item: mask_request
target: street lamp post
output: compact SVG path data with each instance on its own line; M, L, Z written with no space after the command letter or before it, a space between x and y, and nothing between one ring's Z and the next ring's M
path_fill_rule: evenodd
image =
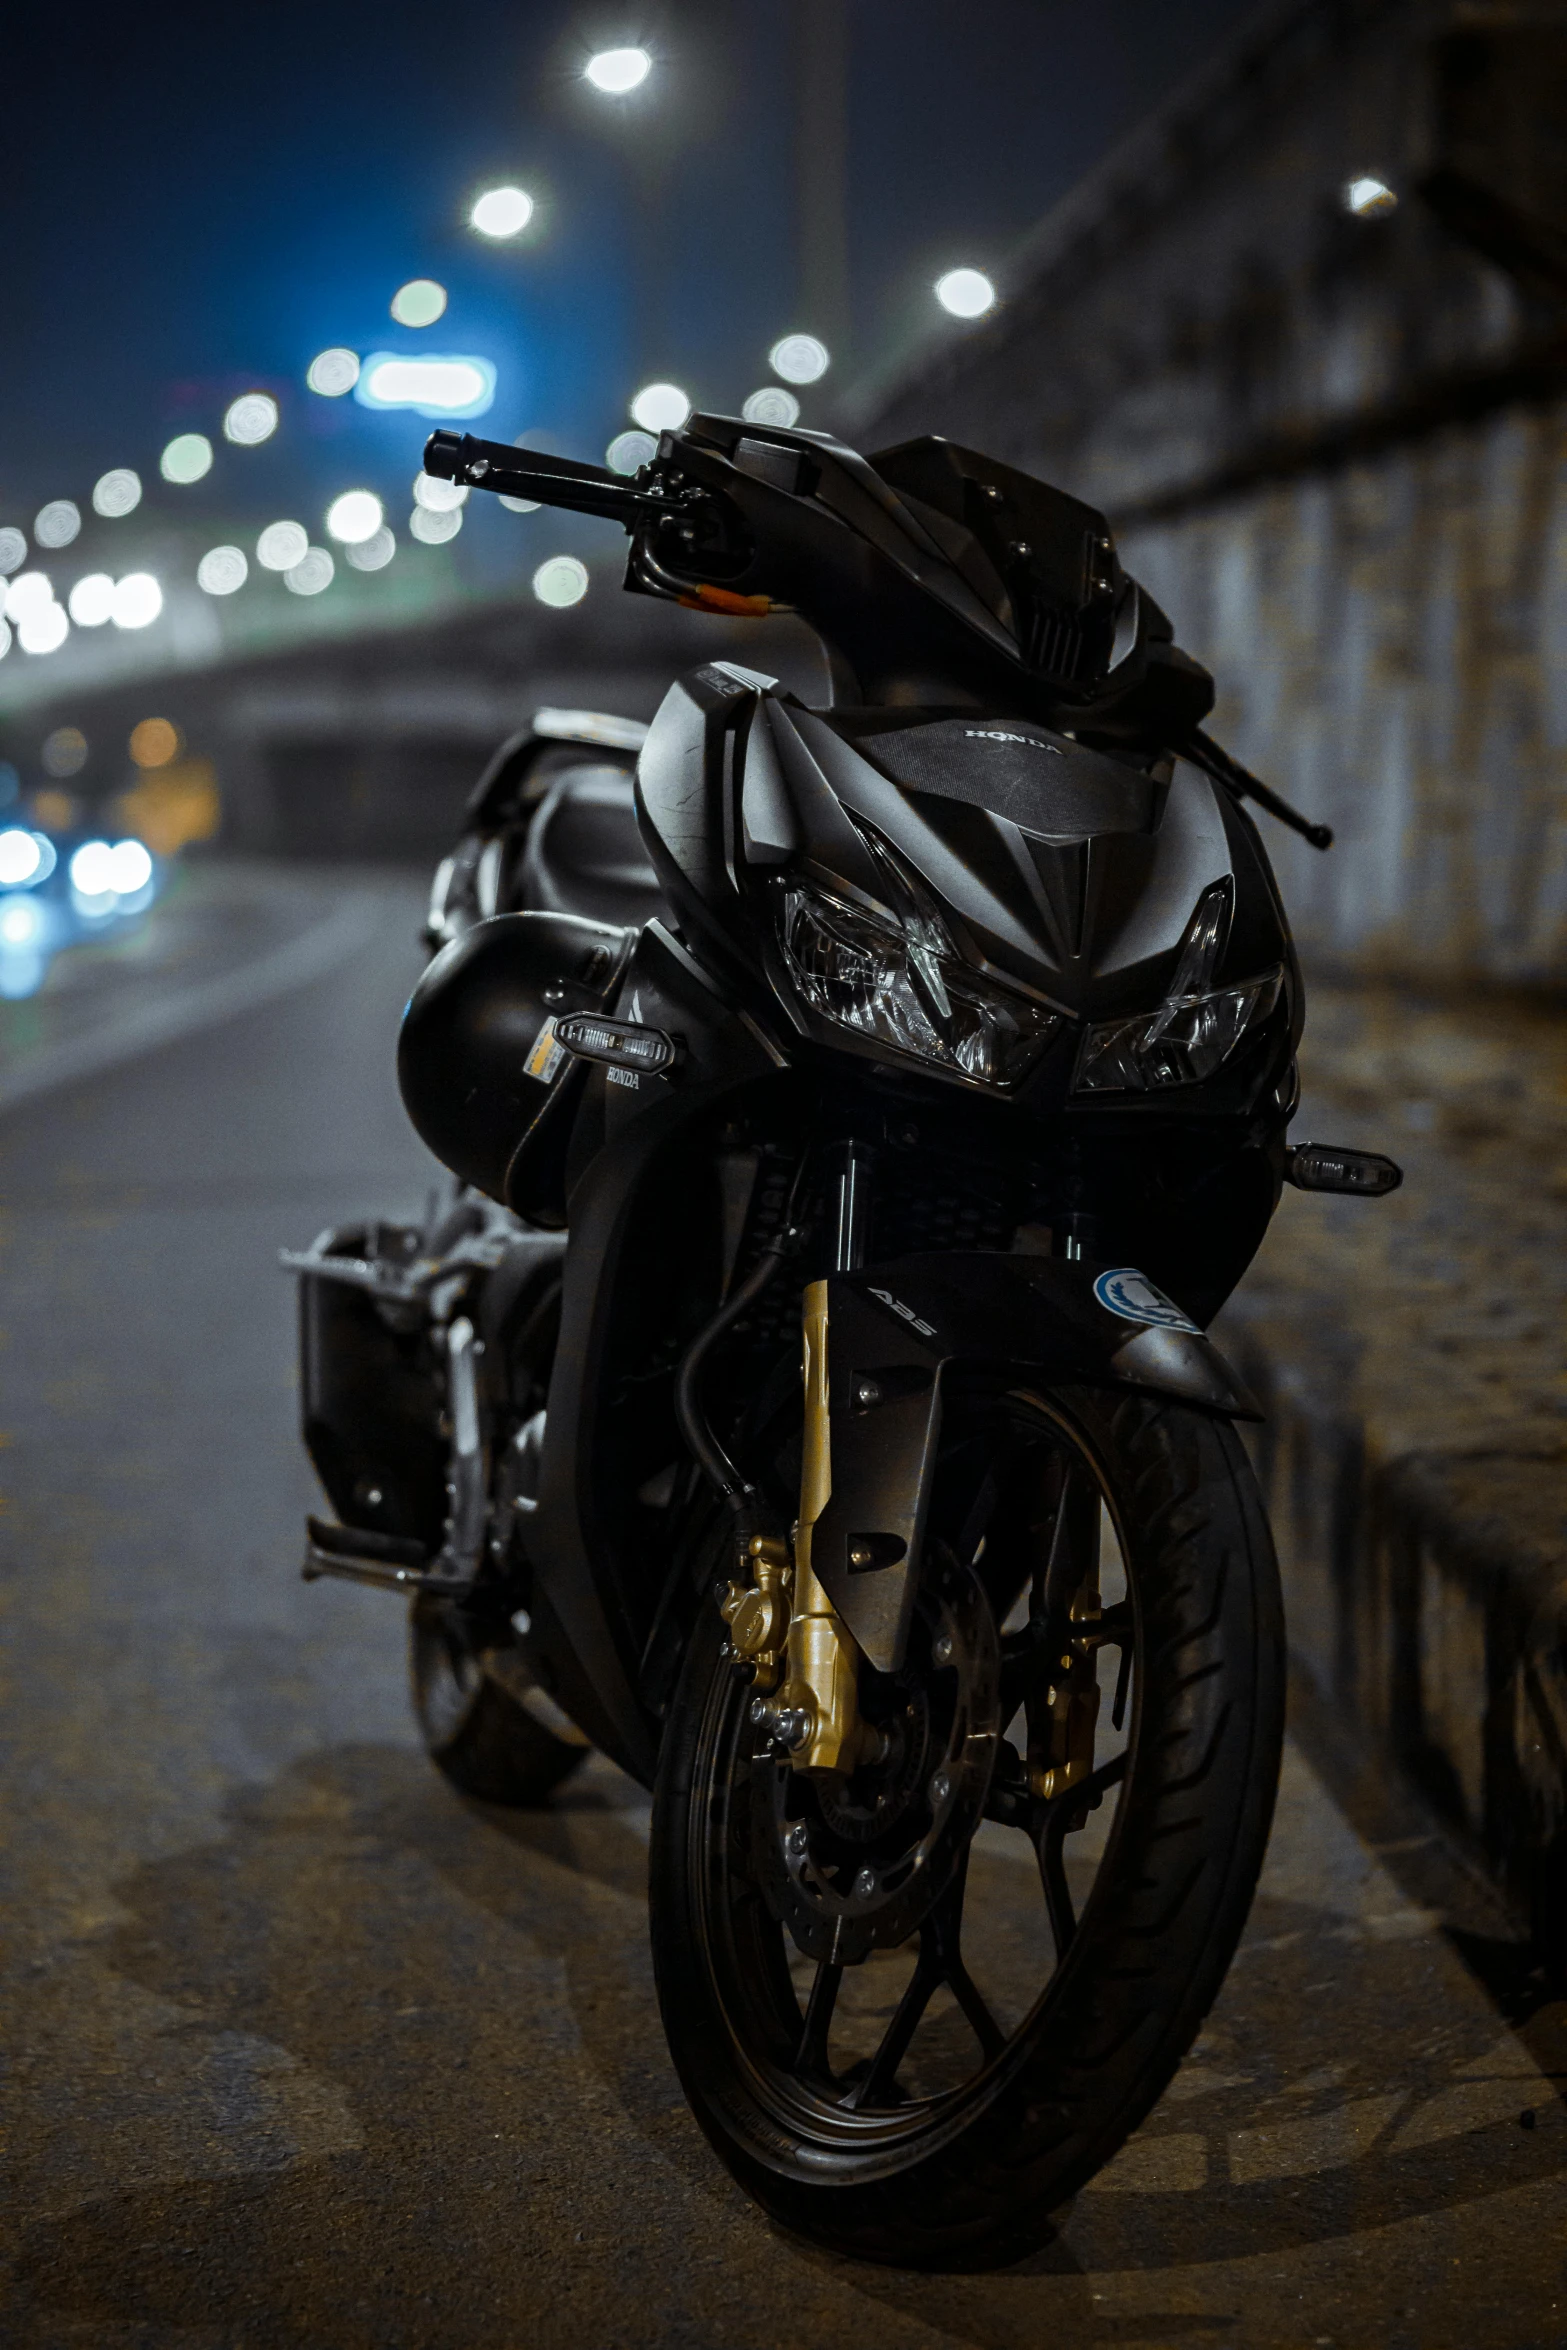
M847 209L849 30L846 0L799 0L797 11L796 137L797 311L834 354L847 349L850 327Z

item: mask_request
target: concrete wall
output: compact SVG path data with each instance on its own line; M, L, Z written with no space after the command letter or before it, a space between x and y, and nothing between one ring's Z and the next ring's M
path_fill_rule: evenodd
M863 448L935 430L1003 456L1100 504L1116 519L1125 555L1220 681L1215 732L1340 838L1325 858L1261 819L1312 962L1347 966L1354 986L1312 986L1305 1061L1309 1089L1297 1129L1397 1151L1410 1181L1392 1202L1293 1201L1220 1327L1269 1415L1256 1447L1280 1550L1293 1652L1378 1770L1404 1774L1531 1919L1539 1956L1567 1971L1567 1647L1560 1300L1564 1071L1556 1006L1477 1001L1474 978L1560 990L1567 977L1567 6L1392 0L1282 0L1046 223L1010 274L993 321L909 355L840 421ZM1399 200L1368 220L1345 209L1344 182L1375 173ZM1453 991L1441 1005L1364 983L1377 970Z
M1125 559L1178 621L1180 640L1212 668L1222 688L1213 731L1298 805L1334 826L1337 844L1325 857L1263 820L1294 922L1316 954L1394 972L1532 983L1567 980L1567 404L1515 411L1126 534Z
M1255 19L1200 78L1047 221L1012 268L994 320L915 353L848 405L841 422L867 448L933 430L991 450L1103 506L1116 520L1128 562L1172 613L1180 640L1220 676L1216 729L1241 756L1341 835L1326 860L1269 830L1304 938L1321 953L1440 980L1466 976L1557 984L1567 975L1567 343L1567 7L1456 6L1419 0L1290 0ZM1362 173L1385 180L1399 201L1368 219L1346 209L1343 187Z

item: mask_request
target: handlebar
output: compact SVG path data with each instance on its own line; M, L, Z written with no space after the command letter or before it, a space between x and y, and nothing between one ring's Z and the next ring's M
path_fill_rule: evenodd
M748 618L794 611L828 643L864 704L965 701L1002 709L1021 691L1054 722L1182 750L1234 796L1249 798L1324 849L1332 834L1292 809L1196 728L1212 704L1212 680L1174 646L1169 624L1147 598L1138 597L1135 641L1112 666L1113 575L1101 578L1109 527L1093 510L986 460L931 440L884 453L874 466L826 435L767 430L754 437L742 419L700 415L661 439L657 454L634 475L445 429L428 436L423 463L430 476L523 501L620 522L630 536L625 588L706 612ZM965 513L974 481L1019 517L1036 512L1043 554L1004 538L1001 516L987 524L992 562L1013 585L1010 608L989 602L920 517ZM1063 625L1066 643L1090 654L1087 666L1057 643Z
M664 489L640 485L605 468L439 429L428 438L424 454L424 470L433 476L506 495L621 521L629 530L639 522L679 511L678 501Z

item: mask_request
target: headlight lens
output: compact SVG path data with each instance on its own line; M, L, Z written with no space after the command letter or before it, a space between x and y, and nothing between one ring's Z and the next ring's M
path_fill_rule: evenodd
M1153 1012L1093 1026L1085 1033L1073 1080L1073 1091L1143 1091L1202 1082L1216 1071L1248 1031L1269 1015L1282 987L1282 965L1241 983L1214 990L1211 982L1229 933L1234 901L1234 881L1227 876L1203 889L1188 923L1166 997Z
M801 882L790 882L782 889L778 930L787 970L803 1002L817 1014L859 1035L969 1078L1002 1087L1018 1083L1062 1021L1044 1007L969 968L956 958L947 935L928 910L913 910L902 920L878 917Z
M1248 1030L1265 1019L1277 1001L1282 981L1281 967L1239 985L1196 996L1168 999L1153 1013L1091 1027L1084 1038L1073 1083L1073 1091L1149 1090L1200 1082L1215 1073Z

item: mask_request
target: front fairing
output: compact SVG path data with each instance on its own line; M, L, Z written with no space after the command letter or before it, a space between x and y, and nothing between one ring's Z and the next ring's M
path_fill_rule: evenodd
M1017 1102L1038 1118L1247 1118L1279 1095L1299 1034L1302 1007L1292 944L1268 863L1251 821L1205 773L1182 759L1113 759L1029 720L972 712L810 712L753 672L712 663L673 688L653 725L639 768L639 814L659 876L688 937L806 1047L927 1082ZM1035 1065L1010 1093L916 1061L812 1013L792 984L777 941L779 887L797 875L851 904L878 905L885 890L866 831L891 847L937 901L963 961L1049 1008L1061 1024ZM1140 1094L1075 1095L1071 1083L1086 1026L1155 1009L1171 978L1197 898L1215 881L1230 884L1233 912L1216 986L1282 968L1285 980L1274 1010L1207 1081Z

